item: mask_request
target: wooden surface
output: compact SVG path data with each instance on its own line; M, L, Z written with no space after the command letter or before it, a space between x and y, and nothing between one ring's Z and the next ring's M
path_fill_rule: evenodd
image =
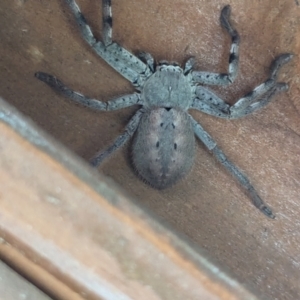
M28 299L33 300L52 300L50 298L25 279L4 263L0 261L0 294L2 300L24 300Z
M280 72L280 80L288 82L291 88L288 92L277 97L268 107L253 115L236 121L226 121L195 112L191 113L215 139L228 157L242 169L267 203L272 207L276 215L275 221L267 219L254 208L240 187L199 143L196 161L191 173L174 187L164 191L156 191L137 178L130 164L130 151L127 145L101 167L100 171L111 178L148 208L171 224L176 230L185 234L200 246L206 249L215 260L229 269L235 278L264 297L271 299L296 299L300 297L300 233L299 212L300 176L299 172L300 134L299 67L300 7L293 0L241 1L199 1L165 0L130 0L113 2L114 24L114 39L131 51L144 50L154 55L157 60L168 59L182 63L191 55L196 57L199 69L225 72L227 68L230 40L219 26L219 13L224 4L232 4L232 17L241 36L241 55L239 76L232 86L215 90L227 101L233 103L267 78L269 65L275 56L284 52L292 52L296 55L293 61ZM94 54L82 40L68 8L62 0L42 1L3 0L0 6L1 21L0 76L0 94L64 144L85 159L89 159L95 152L108 146L121 132L136 108L130 108L110 113L96 113L66 100L33 77L35 71L44 71L54 74L71 87L89 96L105 100L133 91L130 85ZM80 5L96 34L100 39L101 15L99 1L81 0Z
M253 300L257 299L216 266L209 262L201 250L197 249L165 227L156 219L125 196L121 190L81 160L42 134L2 101L0 101L0 176L1 186L0 209L0 258L10 265L53 298L61 300L78 300L82 299L97 300L127 300L132 299L159 300L203 299L212 300L229 300L246 299Z

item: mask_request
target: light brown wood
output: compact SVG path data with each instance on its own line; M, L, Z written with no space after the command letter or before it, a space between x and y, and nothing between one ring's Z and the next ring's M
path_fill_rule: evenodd
M185 240L181 239L163 226L152 216L126 197L115 185L51 139L46 137L36 128L5 103L0 100L0 176L1 186L0 209L0 257L54 298L64 300L95 299L145 299L149 300L204 299L213 300L256 299L251 294L211 263Z
M7 266L7 265L0 261L0 294L2 300L22 300L26 299L35 300L52 300L48 296L43 293L30 283L18 274L12 269Z

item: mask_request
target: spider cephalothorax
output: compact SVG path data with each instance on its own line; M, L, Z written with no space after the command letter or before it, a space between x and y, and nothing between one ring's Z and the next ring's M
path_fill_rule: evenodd
M75 0L66 0L79 26L82 35L85 40L96 52L104 60L124 77L132 83L138 92L117 98L111 101L105 102L89 98L68 88L54 76L39 71L35 76L66 96L88 107L102 111L110 111L134 105L141 106L129 122L125 130L108 149L100 152L90 161L93 166L99 166L102 161L121 146L133 136L132 160L136 170L141 177L155 188L165 188L175 183L189 171L193 163L195 152L195 135L200 139L222 165L233 175L248 192L254 205L268 217L274 218L271 209L265 204L247 178L233 163L229 161L213 139L192 117L188 112L189 109L195 109L213 116L228 119L233 119L245 116L263 107L271 101L272 96L288 89L287 83L276 82L278 73L282 65L290 61L293 55L286 53L277 57L271 65L269 78L233 105L228 104L211 91L200 85L224 85L231 84L237 76L239 56L239 34L230 22L230 6L225 6L222 10L220 18L221 25L231 37L232 43L230 51L228 73L213 73L194 70L194 59L189 59L183 68L176 64L171 64L163 62L156 66L154 59L149 53L142 53L137 57L126 50L112 40L112 25L111 0L103 0L103 42L97 41L81 12Z

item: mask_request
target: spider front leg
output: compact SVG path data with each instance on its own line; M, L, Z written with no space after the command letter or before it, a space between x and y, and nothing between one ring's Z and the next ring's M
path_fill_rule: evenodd
M272 211L264 202L260 197L246 176L231 162L227 158L220 148L218 147L216 143L208 133L203 129L199 123L198 123L191 117L192 122L195 134L214 155L219 162L231 173L248 192L255 207L256 207L264 214L268 217L274 219L275 217L272 212Z
M190 107L214 116L229 119L236 119L247 115L267 105L271 101L273 96L282 91L286 91L288 87L287 83L277 82L278 73L282 66L290 61L294 55L287 53L279 56L272 63L270 69L270 77L263 83L258 86L252 91L239 100L233 105L231 106L218 97L212 92L200 86L196 88L196 97Z
M79 27L81 34L84 39L93 49L96 53L112 67L135 86L138 87L142 86L147 77L149 77L152 73L148 65L143 62L128 51L116 43L112 41L112 25L111 0L103 0L102 4L103 12L103 42L97 40L93 34L91 29L81 11L75 0L65 0L69 6L75 18L75 20Z
M78 92L72 90L65 85L57 78L49 74L41 72L35 73L35 77L47 84L55 90L63 95L68 98L74 101L92 109L103 111L109 111L121 109L127 107L138 104L141 104L140 93L135 93L131 94L122 96L113 100L105 102L87 97Z
M238 33L232 25L230 21L230 17L231 9L229 4L222 9L220 19L221 24L224 29L228 32L231 37L232 41L229 58L228 74L215 73L198 71L192 71L192 77L195 83L211 85L227 85L232 83L237 76L239 59L239 48L240 38Z

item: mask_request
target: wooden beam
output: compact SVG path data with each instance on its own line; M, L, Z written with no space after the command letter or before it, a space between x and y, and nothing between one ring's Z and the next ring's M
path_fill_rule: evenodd
M0 236L2 240L0 247L0 257L12 266L51 296L58 299L150 299L208 299L257 299L240 285L207 259L202 250L191 245L188 240L178 235L130 198L118 187L39 129L1 99L0 104L0 179L1 183L0 198Z

